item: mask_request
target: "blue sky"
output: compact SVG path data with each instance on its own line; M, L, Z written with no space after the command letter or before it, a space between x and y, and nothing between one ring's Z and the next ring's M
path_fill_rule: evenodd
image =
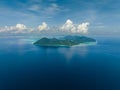
M46 22L49 26L57 26L61 25L66 22L65 21L69 19L76 23L78 23L89 22L91 30L100 30L109 31L109 30L114 32L116 31L118 32L120 28L119 24L120 22L120 8L119 10L120 4L120 0L0 0L0 27L7 26L13 26L17 24L18 23L20 23L30 27L36 27L42 23L42 22Z

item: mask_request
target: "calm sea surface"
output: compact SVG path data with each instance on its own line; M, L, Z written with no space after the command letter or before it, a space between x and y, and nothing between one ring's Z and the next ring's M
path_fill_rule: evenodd
M64 47L41 47L35 46L31 43L34 41L33 38L21 37L0 37L0 90L120 90L120 37L102 37L98 36L100 37L95 37L99 43L96 45L87 46L75 47L68 48Z

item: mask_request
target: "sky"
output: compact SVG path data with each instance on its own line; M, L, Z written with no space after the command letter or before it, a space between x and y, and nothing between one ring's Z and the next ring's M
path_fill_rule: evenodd
M43 33L41 34L50 33L64 33L89 34L87 33L96 34L118 34L120 31L120 8L119 10L120 4L120 0L0 0L0 34L9 34L32 33Z

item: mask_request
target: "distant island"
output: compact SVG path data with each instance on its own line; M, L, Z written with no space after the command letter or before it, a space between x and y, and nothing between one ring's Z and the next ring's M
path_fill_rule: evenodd
M85 43L96 42L96 40L95 39L83 36L65 36L65 37L57 39L58 38L48 38L46 37L42 38L34 43L35 45L44 46L72 46L81 44Z

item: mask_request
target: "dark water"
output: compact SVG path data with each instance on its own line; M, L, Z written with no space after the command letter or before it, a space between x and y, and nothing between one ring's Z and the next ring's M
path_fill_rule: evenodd
M89 46L85 46L69 48L62 47L39 47L32 45L32 43L23 39L14 37L1 37L0 40L0 90L120 90L120 37L97 37L95 38L99 41L97 45Z

